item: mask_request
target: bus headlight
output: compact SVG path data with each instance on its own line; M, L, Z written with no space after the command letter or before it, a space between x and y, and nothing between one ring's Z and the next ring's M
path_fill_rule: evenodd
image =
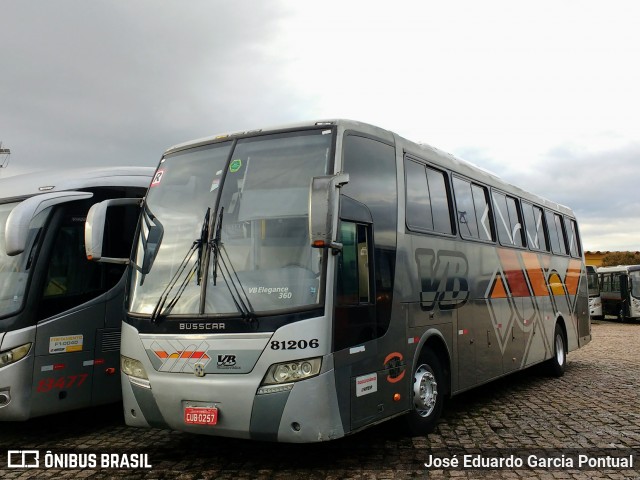
M271 365L261 385L270 385L294 382L306 379L315 376L319 374L322 362L321 357L296 361L292 361Z
M21 359L25 357L29 352L31 347L31 342L26 344L22 345L6 351L0 352L0 368L16 362Z
M121 355L121 371L130 377L134 377L149 380L145 370L143 365L140 361Z

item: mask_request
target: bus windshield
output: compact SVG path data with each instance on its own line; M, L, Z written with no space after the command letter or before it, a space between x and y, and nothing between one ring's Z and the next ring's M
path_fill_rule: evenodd
M594 297L600 295L599 281L597 272L594 267L587 266L588 293L590 297Z
M640 271L629 271L630 287L630 291L632 296L640 299Z
M11 212L19 203L0 204L0 318L14 314L22 308L27 284L31 259L34 253L33 249L35 241L47 215L47 210L43 211L32 220L29 229L25 251L20 254L13 256L7 255L5 245L6 234L5 229L6 222ZM4 330L0 322L0 332Z
M178 314L233 315L312 307L320 302L320 279L323 263L323 251L311 248L308 233L308 197L311 177L328 174L332 141L332 130L306 130L292 133L258 136L208 145L168 155L161 163L146 200L147 223L143 220L134 262L138 266L144 265L151 238L160 243L151 260L146 261L148 268L133 268L130 312L142 314ZM162 225L163 234L160 238L149 229L152 224ZM198 285L198 278L206 273L205 285ZM201 302L201 291L207 294ZM210 238L208 244L199 240ZM208 256L202 252L210 248Z

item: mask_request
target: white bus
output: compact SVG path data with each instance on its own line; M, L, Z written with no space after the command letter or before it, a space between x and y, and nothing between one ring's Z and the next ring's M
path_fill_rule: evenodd
M336 120L236 133L186 143L169 149L162 158L144 202L138 240L133 252L126 316L122 330L121 361L124 410L128 426L169 428L195 433L282 442L316 442L337 438L404 414L411 431L420 434L433 430L446 398L533 364L546 362L555 376L564 373L566 354L591 340L586 273L576 219L571 210L505 183L499 178L428 146L418 145L386 130L354 121ZM98 204L88 218L87 252L98 259L101 223L109 204Z
M587 272L589 303L590 318L599 319L603 318L602 303L599 282L599 277L595 266L588 265L586 266Z
M125 265L99 264L86 260L84 244L84 222L90 206L103 199L125 197L141 199L149 186L154 169L127 167L40 172L4 178L0 182L0 345L0 420L25 420L33 417L118 401L121 397L119 366L119 343L124 301ZM140 208L112 210L107 223L105 246L117 257L129 256Z
M623 266L599 267L597 270L599 279L602 303L602 310L604 315L614 316L620 321L640 319L640 265L625 265Z

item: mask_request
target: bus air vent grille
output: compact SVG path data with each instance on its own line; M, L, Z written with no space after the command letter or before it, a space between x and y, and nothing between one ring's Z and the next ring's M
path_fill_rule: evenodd
M102 340L102 352L114 351L118 351L120 347L121 332L117 331L112 332L104 332Z

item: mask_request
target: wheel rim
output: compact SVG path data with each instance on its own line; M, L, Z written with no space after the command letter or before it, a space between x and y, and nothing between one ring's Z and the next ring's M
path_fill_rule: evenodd
M561 335L557 335L555 339L555 344L556 358L558 365L563 365L564 361L564 343Z
M418 367L414 375L414 406L417 413L422 417L428 417L435 409L438 393L437 382L433 373L429 370L427 366L423 364Z

